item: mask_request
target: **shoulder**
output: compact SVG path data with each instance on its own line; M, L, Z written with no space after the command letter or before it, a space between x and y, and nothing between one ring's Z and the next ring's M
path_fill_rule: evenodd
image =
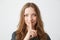
M11 40L15 40L16 35L16 31L12 33L12 37Z
M50 36L46 33L45 33L47 37L47 40L51 40ZM39 40L39 38L37 37L33 37L35 38L31 38L30 40Z
M46 33L47 39L47 40L51 40L50 36Z

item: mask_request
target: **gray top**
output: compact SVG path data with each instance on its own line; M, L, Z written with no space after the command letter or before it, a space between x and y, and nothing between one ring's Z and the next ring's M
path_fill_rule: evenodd
M17 40L15 39L16 35L16 32L13 32L11 40ZM32 38L29 40L40 40L36 37ZM47 35L47 40L51 40L48 34Z

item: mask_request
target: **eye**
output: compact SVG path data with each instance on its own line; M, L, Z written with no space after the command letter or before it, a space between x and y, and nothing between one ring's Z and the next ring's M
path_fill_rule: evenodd
M32 16L36 16L36 14L32 14Z
M27 17L29 15L27 14L23 15Z

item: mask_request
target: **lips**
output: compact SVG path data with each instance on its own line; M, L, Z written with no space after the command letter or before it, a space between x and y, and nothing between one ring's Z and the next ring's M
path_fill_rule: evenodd
M35 22L30 22L33 23ZM28 23L30 23L29 21Z

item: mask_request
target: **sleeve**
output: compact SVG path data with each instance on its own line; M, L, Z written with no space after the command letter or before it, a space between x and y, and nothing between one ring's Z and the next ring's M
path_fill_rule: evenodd
M13 31L11 40L15 40L16 32L14 32Z
M48 34L46 34L47 36L47 40L51 40L51 39Z
M32 38L29 40L40 40L36 37Z
M39 38L35 37L33 38L29 39L31 40L39 40ZM47 33L46 34L47 36L47 40L51 40L51 39Z

